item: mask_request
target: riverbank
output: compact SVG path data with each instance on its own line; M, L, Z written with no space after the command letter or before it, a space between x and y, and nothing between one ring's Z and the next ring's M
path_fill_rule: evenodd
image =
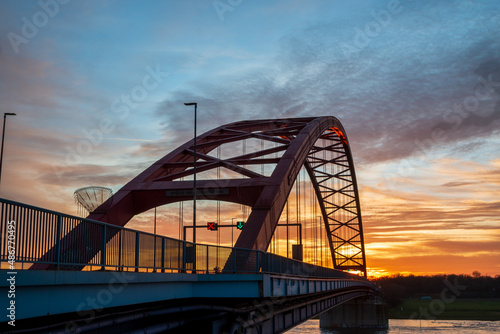
M500 321L500 299L457 299L452 302L446 303L440 299L426 300L413 298L405 299L401 304L393 308L389 308L389 319L419 319L419 318L431 320L477 320Z

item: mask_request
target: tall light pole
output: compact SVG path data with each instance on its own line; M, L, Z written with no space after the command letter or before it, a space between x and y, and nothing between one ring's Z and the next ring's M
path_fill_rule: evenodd
M157 240L156 229L157 208L155 205L154 212L154 259L153 272L156 272L156 238ZM163 263L162 266L163 268Z
M196 243L196 210L197 188L197 180L196 176L197 158L197 139L196 141L197 133L197 103L191 102L193 103L184 103L184 105L189 106L195 105L194 106L194 174L193 197L193 244Z
M13 113L4 113L3 130L2 137L2 141L0 157L0 183L1 181L1 176L3 160L3 153L5 137L5 132L6 116L14 116L17 114Z

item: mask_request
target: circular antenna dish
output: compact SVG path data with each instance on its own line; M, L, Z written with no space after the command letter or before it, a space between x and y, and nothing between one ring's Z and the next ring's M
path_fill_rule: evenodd
M74 199L78 206L78 214L81 216L96 212L96 209L99 208L99 212L105 213L110 206L112 201L108 200L113 194L112 190L109 188L98 186L89 186L83 188L77 189L74 193ZM100 206L105 202L107 203L103 206Z

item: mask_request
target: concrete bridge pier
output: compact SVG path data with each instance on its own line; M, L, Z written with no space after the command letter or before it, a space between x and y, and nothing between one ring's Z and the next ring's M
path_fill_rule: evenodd
M358 298L344 303L325 312L320 315L320 327L326 329L332 329L337 330L342 328L363 329L388 329L387 305L383 301L378 298L369 297L371 298ZM358 329L355 333L359 333Z

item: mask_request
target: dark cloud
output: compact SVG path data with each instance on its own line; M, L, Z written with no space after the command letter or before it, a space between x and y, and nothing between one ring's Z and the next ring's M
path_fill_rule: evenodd
M292 117L311 115L335 115L343 121L356 153L358 163L370 163L404 158L416 154L420 155L438 147L451 146L469 138L486 138L497 129L500 117L499 96L496 91L492 99L480 102L479 108L465 117L453 111L454 105L468 103L481 81L491 73L496 81L500 43L490 38L488 32L492 27L486 27L475 17L486 8L480 5L468 14L451 3L426 2L426 4L405 4L401 14L394 15L391 22L360 51L347 57L338 46L342 43L354 43L356 28L364 29L365 25L375 19L369 15L359 15L347 24L329 20L295 29L288 35L282 37L274 60L258 70L213 78L201 78L200 83L192 84L192 94L187 90L175 92L176 98L165 101L157 111L157 115L165 120L164 133L179 138L189 132L191 126L185 119L188 113L181 104L187 99L198 100L204 129L241 119ZM462 15L460 20L451 15L442 16L447 10ZM471 41L465 44L463 37Z

